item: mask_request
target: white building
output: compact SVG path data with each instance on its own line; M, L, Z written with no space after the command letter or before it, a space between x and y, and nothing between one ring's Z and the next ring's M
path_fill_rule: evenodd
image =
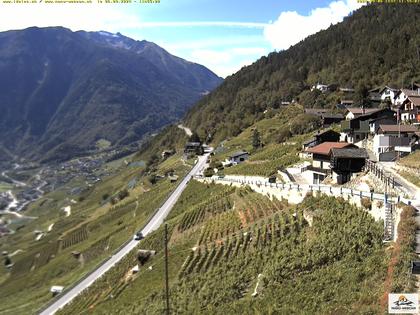
M388 101L394 104L394 99L396 95L399 91L398 89L393 88L386 86L380 90L381 101L384 102Z
M393 104L398 105L400 105L404 103L408 98L409 97L418 97L420 96L419 91L420 89L416 90L402 89L400 89L395 96Z
M249 157L249 153L245 151L240 151L230 156L229 157L227 161L233 165L239 164L240 163L248 159Z
M418 146L418 138L416 134L418 130L415 126L409 125L381 125L373 138L373 150L379 161L392 161L398 156L404 156L414 151Z
M317 84L311 87L311 91L314 91L316 89L322 92L327 92L329 88L329 85L328 85L317 83Z

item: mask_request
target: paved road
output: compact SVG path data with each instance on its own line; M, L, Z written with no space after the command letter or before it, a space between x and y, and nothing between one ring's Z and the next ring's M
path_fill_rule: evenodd
M84 290L89 287L92 283L104 274L116 264L133 249L134 249L139 242L132 239L127 244L111 257L103 264L69 291L60 296L54 303L40 313L42 315L53 314L63 307L71 301ZM198 161L194 167L178 186L150 221L143 229L142 232L144 236L157 229L162 223L173 207L188 183L191 177L203 168L207 160L209 154L205 154L204 156L199 157Z

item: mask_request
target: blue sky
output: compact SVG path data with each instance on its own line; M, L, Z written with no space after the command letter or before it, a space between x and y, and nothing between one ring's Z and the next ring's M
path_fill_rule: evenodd
M188 60L203 64L222 77L229 75L274 50L286 49L309 35L338 22L360 6L355 0L326 1L322 0L305 1L265 0L261 1L239 0L161 0L160 4L92 4L76 5L52 4L10 5L0 4L0 30L19 29L30 26L65 26L75 30L103 30L113 32L120 32L125 35L140 40L144 39L155 42L172 53Z

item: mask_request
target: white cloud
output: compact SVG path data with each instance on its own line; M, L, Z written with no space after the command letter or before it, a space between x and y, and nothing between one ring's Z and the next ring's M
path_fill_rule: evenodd
M275 22L266 26L264 30L264 36L271 44L273 48L282 50L290 47L310 35L327 28L332 24L340 22L353 11L361 7L363 4L357 3L357 0L346 0L344 1L335 1L330 3L328 7L313 9L308 16L298 14L296 11L290 11L282 12Z

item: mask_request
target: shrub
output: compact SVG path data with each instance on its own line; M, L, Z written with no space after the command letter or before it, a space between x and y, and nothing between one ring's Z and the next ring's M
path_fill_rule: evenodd
M118 194L119 201L120 200L122 200L129 196L129 193L127 189L125 189L121 190Z
M366 209L370 210L372 206L372 203L370 199L368 198L362 198L361 203L362 206Z

